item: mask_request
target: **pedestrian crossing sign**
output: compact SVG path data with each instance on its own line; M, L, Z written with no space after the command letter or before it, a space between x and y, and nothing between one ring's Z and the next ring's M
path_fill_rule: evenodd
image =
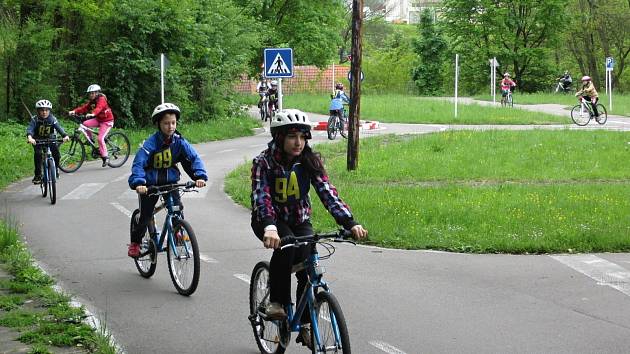
M293 71L293 55L292 48L266 48L264 51L264 64L265 76L268 78L289 78L294 76Z

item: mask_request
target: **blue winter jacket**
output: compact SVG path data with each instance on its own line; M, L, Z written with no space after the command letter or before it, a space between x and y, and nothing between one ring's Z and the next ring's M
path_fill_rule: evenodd
M135 156L132 167L132 173L128 180L129 187L134 190L137 186L144 185L149 186L170 184L177 183L180 178L180 172L176 165L177 163L181 163L186 173L194 180L201 179L207 181L208 177L203 162L190 143L188 143L177 131L171 138L170 143L165 142L165 138L163 134L158 131L146 140Z
M32 117L28 127L27 126L26 134L31 136L35 139L50 138L56 138L55 131L59 133L64 137L68 135L66 133L63 129L54 115L51 112L48 117L43 120L36 116Z
M336 92L331 101L330 105L329 110L339 110L343 109L343 105L344 103L349 104L350 100L346 94L341 90L336 90Z

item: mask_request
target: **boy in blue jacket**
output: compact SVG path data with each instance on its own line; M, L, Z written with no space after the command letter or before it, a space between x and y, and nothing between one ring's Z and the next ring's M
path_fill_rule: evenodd
M132 230L128 253L128 257L138 257L140 253L140 244L159 197L146 195L148 186L156 186L179 183L180 172L176 165L180 161L185 171L195 183L198 188L204 187L208 178L203 162L193 147L176 131L177 123L180 117L180 110L176 105L169 103L164 103L157 106L152 113L152 122L157 125L158 131L149 137L144 143L135 156L132 167L132 173L128 180L129 186L139 194L140 204L140 217L136 229ZM171 195L175 204L182 206L178 191L173 191Z
M37 110L37 115L32 118L26 131L28 143L33 145L34 149L34 175L32 183L37 184L41 183L42 174L41 167L42 149L36 146L36 139L51 139L56 138L55 131L62 135L64 141L68 141L69 137L59 123L56 118L51 112L52 108L52 103L44 99L36 102L35 107ZM57 144L51 144L50 149L57 168L59 167L60 153Z

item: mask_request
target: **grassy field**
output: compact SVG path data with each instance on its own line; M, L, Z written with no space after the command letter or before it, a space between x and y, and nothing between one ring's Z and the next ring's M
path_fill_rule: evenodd
M577 104L577 100L573 93L567 94L540 93L530 94L521 94L517 92L514 95L514 102L517 104L561 104L570 107ZM615 94L613 91L613 110L608 112L610 114L630 116L630 94ZM600 103L604 105L608 110L609 107L609 100L608 96L600 92ZM492 101L492 97L489 95L474 96L474 98L479 100ZM500 93L498 93L496 100L500 101Z
M27 125L14 123L0 123L0 167L0 189L5 187L12 182L25 176L32 175L33 171L33 149L26 143L25 132ZM252 129L259 124L257 121L243 117L217 119L206 122L183 123L178 127L183 136L192 143L197 143L206 141L219 140L243 136L252 135ZM122 130L128 135L132 147L131 151L134 155L140 143L154 132L154 128ZM63 121L62 125L69 135L77 125L69 121ZM121 167L129 169L131 167Z
M434 99L422 97L398 95L364 95L361 99L361 119L368 120L377 120L382 122L399 123L461 124L556 124L569 123L566 117L552 115L516 109L502 109L498 107L489 107L472 104L467 105L459 104L457 118L454 117L454 104L444 99ZM329 97L324 94L319 95L313 94L292 94L284 97L284 108L297 108L307 112L327 114L330 101Z
M624 132L550 131L522 131L457 131L410 137L388 136L361 140L360 171L346 172L344 144L318 145L317 149L322 152L333 183L339 188L340 194L352 207L357 217L370 231L370 243L387 247L477 252L536 253L630 251L630 221L630 166L621 163L630 151L630 137ZM249 207L249 166L243 166L232 173L226 182L226 190L239 203ZM314 221L317 228L323 230L334 228L334 223L317 201L314 195Z

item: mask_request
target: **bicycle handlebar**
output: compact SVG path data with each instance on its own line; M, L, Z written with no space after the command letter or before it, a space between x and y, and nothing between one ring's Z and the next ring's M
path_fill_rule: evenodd
M53 138L55 139L44 138L46 139L33 139L37 142L36 143L35 145L40 146L45 145L49 145L55 143L63 143L63 139Z
M356 245L355 241L351 239L352 237L352 232L344 229L339 230L334 232L324 233L302 236L286 236L281 238L280 245L281 245L280 249L284 249L288 247L299 247L299 246L311 243L316 243L324 239L330 240L334 242L343 242L350 243Z
M147 187L147 194L153 195L160 194L164 194L183 187L188 190L194 188L196 184L195 183L194 181L189 181L185 183L173 184L171 184L159 186L151 186Z

